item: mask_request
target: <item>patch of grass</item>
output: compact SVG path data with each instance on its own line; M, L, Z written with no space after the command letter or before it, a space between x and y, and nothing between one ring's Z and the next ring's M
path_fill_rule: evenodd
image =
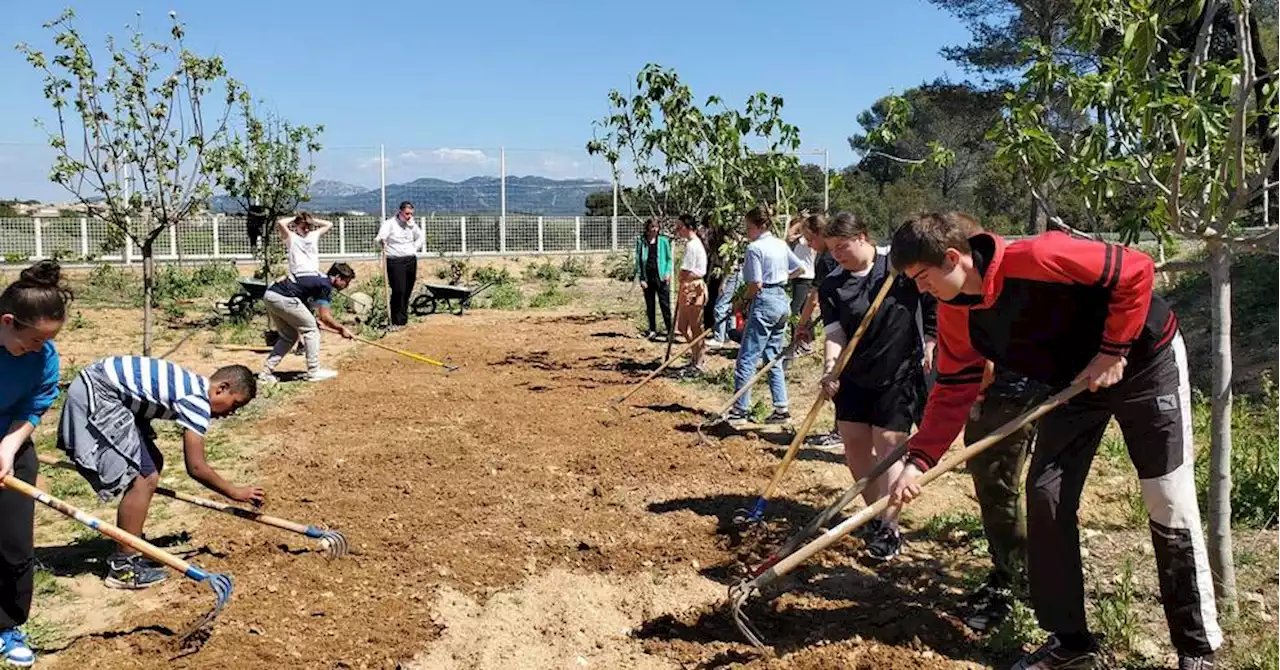
M80 311L76 311L72 317L68 319L65 326L67 330L74 331L94 327L94 324L88 319Z
M572 296L561 288L557 283L550 281L544 283L542 290L531 298L529 302L529 307L537 309L560 307L569 304L572 300Z
M609 278L625 282L632 282L635 278L635 261L633 256L629 253L615 253L606 257L604 261L604 274Z
M76 502L88 499L96 501L96 497L88 483L78 473L58 468L47 468L45 475L48 479L51 495L69 502Z
M1021 653L1025 648L1042 643L1047 635L1038 627L1033 610L1020 600L1015 599L1012 604L1010 615L984 640L984 646L988 651L1001 656L1012 656Z
M1133 580L1133 561L1128 557L1114 583L1114 588L1108 592L1099 585L1096 596L1092 599L1093 619L1091 628L1102 636L1108 649L1119 657L1127 656L1132 650L1138 634L1140 623L1134 606L1135 600L1135 592Z
M983 537L983 529L981 519L975 513L964 511L951 511L937 514L927 519L921 528L921 532L938 541L946 543L967 543Z
M1280 648L1274 624L1259 624L1256 629L1244 630L1238 629L1229 631L1228 636L1231 643L1228 653L1229 667L1245 670L1280 670Z
M526 280L537 280L551 282L558 282L561 278L562 272L560 267L549 260L536 262L525 269L524 276Z
M31 647L36 650L46 650L54 647L64 640L66 632L62 627L37 614L31 617L23 627L28 636Z
M65 587L60 583L52 572L43 568L38 568L35 572L33 581L34 585L34 595L43 600L52 598L62 594L66 591Z
M493 309L506 310L513 310L520 309L524 303L524 299L519 287L514 284L508 284L504 283L493 286L488 292L488 307Z
M241 345L262 344L262 329L251 320L227 319L218 323L214 330L216 341L220 343Z
M584 257L566 256L560 266L561 272L570 277L580 278L589 276L591 272L591 262L589 258Z
M1270 375L1263 374L1260 381L1262 391L1258 399L1241 396L1234 398L1232 409L1232 482L1231 501L1232 525L1253 528L1275 528L1280 500L1280 447L1278 441L1277 388ZM1207 505L1209 477L1211 408L1207 402L1199 401L1193 407L1193 421L1198 449L1196 468L1197 489L1202 506Z

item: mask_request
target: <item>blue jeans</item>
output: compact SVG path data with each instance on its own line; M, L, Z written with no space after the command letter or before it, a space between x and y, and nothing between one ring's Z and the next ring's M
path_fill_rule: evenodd
M784 338L790 314L790 299L783 287L763 288L752 303L746 318L745 330L734 370L735 392L741 389L754 375L762 361L772 360L782 351ZM788 403L784 369L781 365L774 365L767 376L774 407L778 410L787 410ZM737 401L734 408L744 412L751 407L751 394L749 389Z
M716 301L714 305L714 316L713 335L714 339L723 342L728 340L728 332L731 321L730 315L732 310L732 299L735 292L742 281L741 269L737 269L732 273L725 276L720 286Z

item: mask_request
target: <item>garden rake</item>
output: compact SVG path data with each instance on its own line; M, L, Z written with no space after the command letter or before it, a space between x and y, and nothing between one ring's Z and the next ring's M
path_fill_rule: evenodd
M741 609L752 595L790 572L813 556L879 515L889 506L890 498L886 496L862 509L836 526L827 530L815 539L789 553L780 550L751 572L751 577L742 580L730 587L729 596L731 618L747 640L760 649L766 648L761 635ZM1026 425L1065 403L1088 388L1088 381L1082 380L1076 382L1025 413L1011 420L987 436L962 449L921 475L917 483L923 488L948 472L963 464ZM873 472L849 490L865 485L877 473ZM798 535L783 547L793 547L804 539ZM875 470L887 469L890 459L885 459ZM819 524L812 522L804 530L812 532ZM829 508L820 515L828 518L835 513ZM841 499L852 498L847 492Z
M212 622L229 602L233 588L231 577L225 574L208 572L159 548L147 541L131 534L113 525L102 521L55 497L13 476L6 476L3 480L4 487L18 492L100 533L141 553L149 559L161 563L195 581L207 584L214 593L215 599L213 608L198 619L179 637L179 645L184 648L197 649L207 638Z
M740 526L761 522L763 517L767 499L771 496L785 474L816 420L821 408L827 399L820 393L815 400L771 479L765 487L750 510L740 509L735 511L733 522ZM861 320L857 329L844 348L833 372L838 377L846 366L886 297L896 282L898 275L896 271L891 270Z
M325 550L327 559L333 560L349 554L349 544L342 532L313 525L305 525L279 518L262 514L258 511L186 494L166 487L157 487L155 493L201 507L303 535L310 538L319 540L321 549ZM75 466L47 455L39 455L40 462L57 468L75 471Z
M460 369L459 366L454 365L419 354L399 349L371 340L358 336L352 336L354 340L415 360L443 368L450 372L454 372ZM335 333L339 332L324 326L323 330Z
M734 314L730 309L730 313L721 319L711 328L706 329L702 333L686 344L678 351L664 360L659 367L650 373L625 394L615 399L612 405L613 408L627 400L681 357L714 331L715 327L729 318Z

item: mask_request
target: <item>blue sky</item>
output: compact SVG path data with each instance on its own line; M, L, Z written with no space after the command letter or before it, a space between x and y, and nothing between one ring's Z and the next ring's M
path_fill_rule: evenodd
M966 42L968 34L956 19L921 0L859 0L840 2L675 2L617 3L604 0L567 2L412 2L397 0L337 2L209 0L115 0L76 4L78 28L97 46L106 34L122 35L139 10L147 33L162 37L172 9L186 22L189 48L223 56L229 71L286 118L301 123L326 125L319 176L370 186L378 183L378 144L386 144L389 182L431 176L452 179L498 172L498 147L507 146L508 174L608 178L607 166L584 152L593 121L606 114L608 89L627 89L642 65L653 61L676 69L700 99L714 92L739 107L749 94L762 90L785 97L784 118L799 127L805 150L830 149L833 167L855 160L845 138L857 130L856 115L880 96L944 75L960 80L964 74L937 54L942 46ZM0 79L4 84L4 104L0 106L0 197L63 198L58 188L47 183L48 150L32 118L49 116L39 77L11 47L22 40L47 51L53 46L41 23L55 16L63 2L10 2L0 27Z

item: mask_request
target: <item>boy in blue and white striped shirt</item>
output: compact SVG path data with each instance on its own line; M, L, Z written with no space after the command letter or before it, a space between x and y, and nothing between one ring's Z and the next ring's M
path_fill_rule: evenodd
M231 485L206 462L205 437L211 419L229 415L256 397L256 376L242 364L220 368L208 379L163 359L121 355L99 360L84 369L69 387L59 425L58 443L105 503L123 493L117 512L117 526L140 537L164 461L150 423L153 419L172 420L184 428L183 449L187 473L208 488L234 500L262 505L264 492L258 487ZM117 588L143 589L166 580L165 571L121 544L108 561L107 585Z

